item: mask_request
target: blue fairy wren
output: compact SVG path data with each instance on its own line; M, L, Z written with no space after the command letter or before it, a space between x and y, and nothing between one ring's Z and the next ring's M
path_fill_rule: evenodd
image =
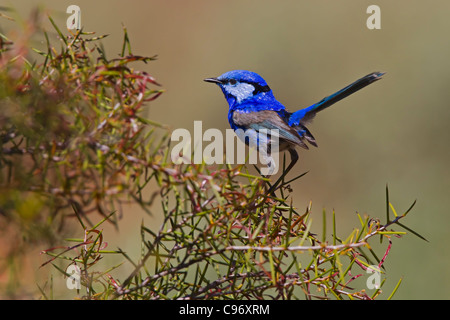
M296 149L297 145L308 150L307 142L317 148L316 140L306 126L313 120L317 113L325 109L344 98L380 79L384 73L378 72L370 73L333 94L306 108L290 113L274 96L272 91L264 79L256 73L244 70L233 70L216 77L204 79L204 81L217 84L222 90L229 105L228 119L231 127L235 132L239 129L246 130L252 130L255 134L262 130L278 130L278 140L279 151L288 150L291 157L291 162L276 182L270 188L269 193L273 192L284 177L293 167L299 158ZM248 138L244 141L249 144ZM269 150L270 148L270 136L269 138Z

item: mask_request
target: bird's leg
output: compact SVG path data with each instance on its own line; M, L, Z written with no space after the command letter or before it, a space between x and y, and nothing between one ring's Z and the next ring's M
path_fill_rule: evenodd
M267 194L274 195L274 192L280 183L281 182L285 179L284 178L287 174L294 166L298 160L299 158L298 154L294 148L289 148L288 150L290 154L291 157L291 161L289 165L278 179L270 188Z

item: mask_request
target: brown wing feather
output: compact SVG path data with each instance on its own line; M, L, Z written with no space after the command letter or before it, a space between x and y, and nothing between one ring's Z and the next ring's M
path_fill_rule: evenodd
M282 145L286 143L289 145L297 145L302 147L308 150L308 146L303 141L304 138L299 135L295 129L291 127L279 116L277 112L273 111L266 110L264 111L245 113L241 113L234 110L233 116L233 120L236 125L243 127L251 128L257 131L263 128L269 130L274 129L278 129L280 137L282 141L280 141L280 150L285 149Z

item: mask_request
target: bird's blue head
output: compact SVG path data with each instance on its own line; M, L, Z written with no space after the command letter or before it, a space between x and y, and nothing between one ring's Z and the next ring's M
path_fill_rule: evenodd
M208 78L203 80L207 82L216 83L222 90L229 104L230 108L234 108L239 106L248 102L263 102L263 100L275 100L272 91L263 78L256 73L244 70L234 70L225 73L216 78Z

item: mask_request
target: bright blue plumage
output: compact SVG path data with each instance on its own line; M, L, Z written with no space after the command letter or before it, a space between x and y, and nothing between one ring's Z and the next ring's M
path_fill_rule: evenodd
M221 88L229 105L228 119L231 127L236 131L238 129L258 131L262 129L279 129L279 142L280 150L288 150L291 155L291 162L283 176L290 170L298 159L298 155L294 148L298 146L309 149L305 141L317 147L315 139L306 127L306 124L310 123L317 113L366 86L380 79L384 73L374 72L363 77L337 92L306 108L291 113L275 98L272 91L264 79L259 75L253 72L244 70L235 70L223 74L216 78L209 78L204 81L215 83ZM281 178L271 187L272 191Z

